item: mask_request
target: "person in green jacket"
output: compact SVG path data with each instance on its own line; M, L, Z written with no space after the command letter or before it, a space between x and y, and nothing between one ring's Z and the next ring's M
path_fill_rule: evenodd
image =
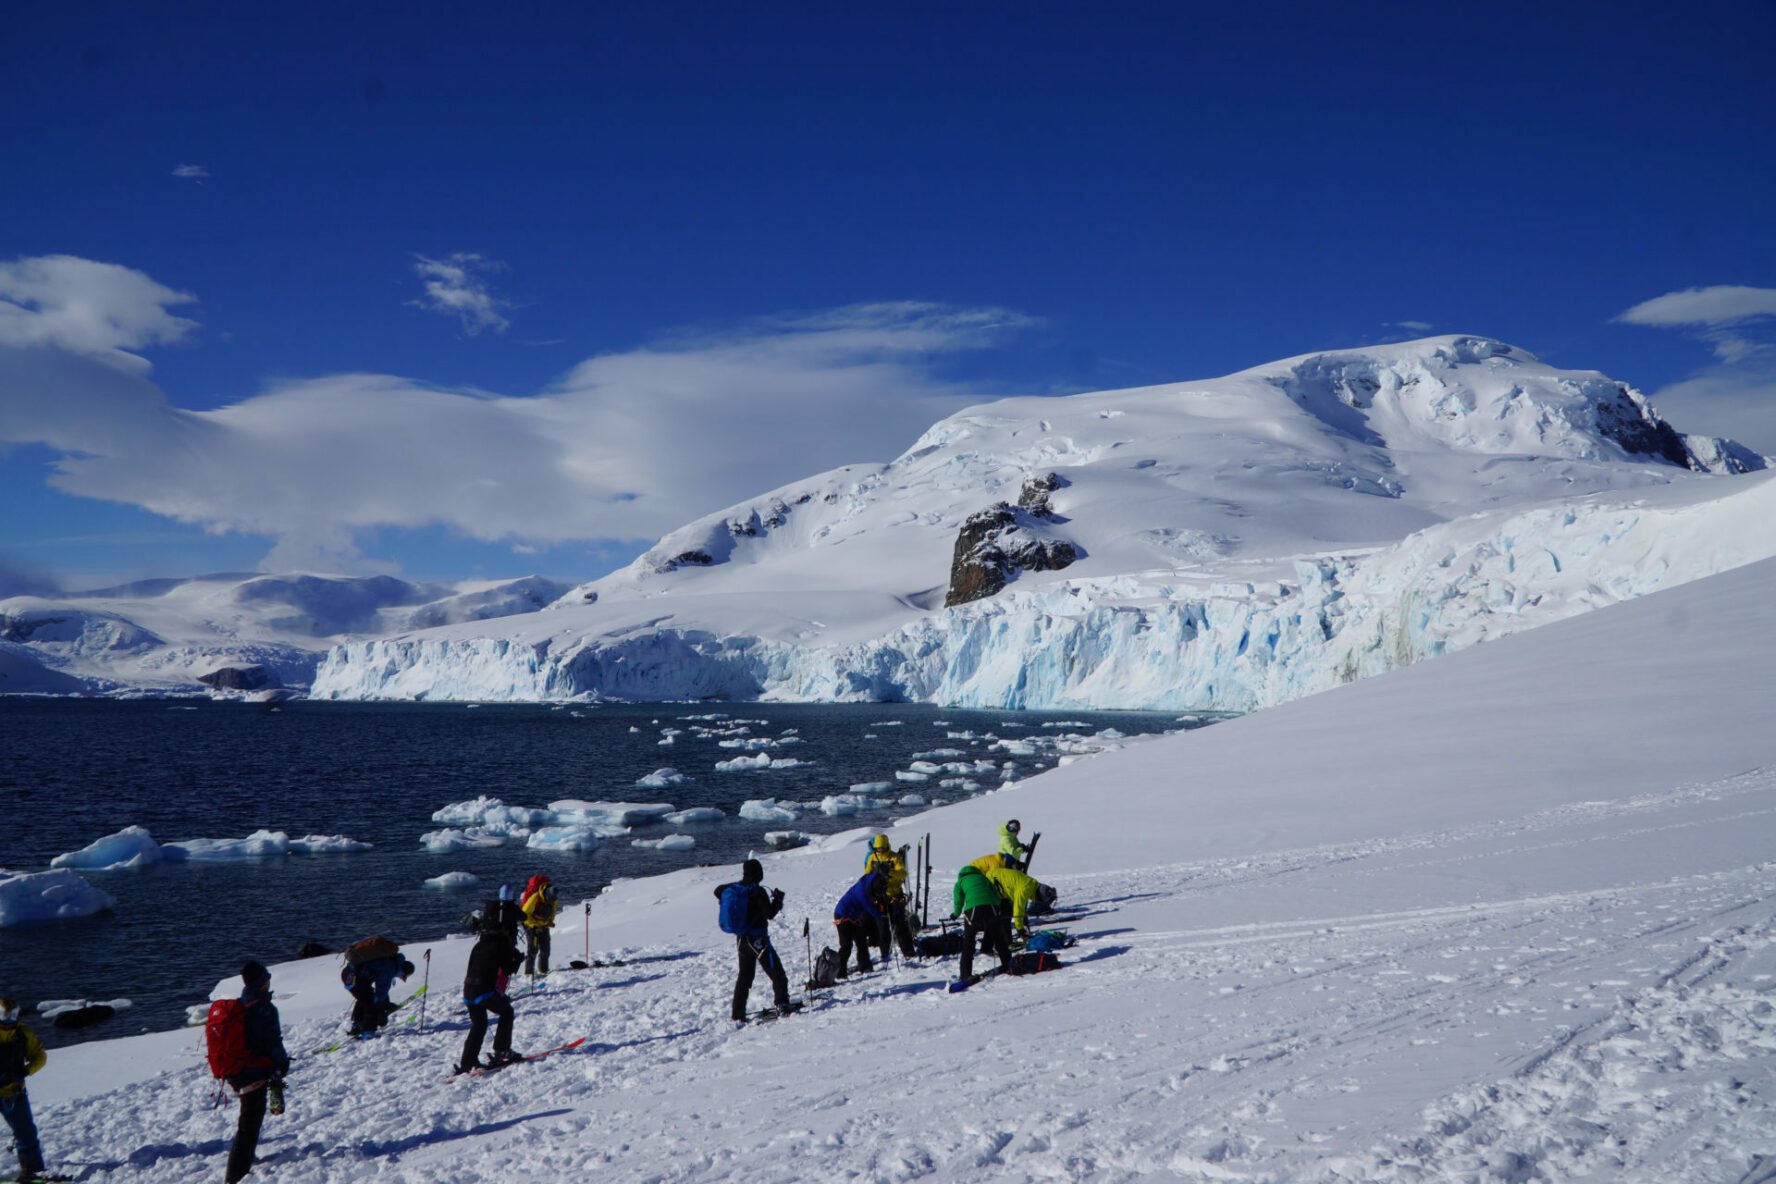
M1026 866L1031 849L1029 845L1022 843L1019 837L1021 825L1018 819L1010 819L1001 826L999 852L1004 858L1006 867L1021 871Z
M959 973L960 981L973 981L973 961L977 942L982 936L999 959L1001 972L1009 970L1011 958L1009 937L1004 916L1005 899L989 878L973 865L965 865L959 873L953 891L953 916L962 917L964 928Z
M1023 872L1004 867L987 870L983 873L1010 905L1012 931L1019 937L1028 937L1027 915L1030 903L1041 897L1042 884Z

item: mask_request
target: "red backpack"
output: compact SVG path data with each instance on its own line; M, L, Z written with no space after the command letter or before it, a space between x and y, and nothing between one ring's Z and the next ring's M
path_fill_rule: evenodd
M206 1043L208 1060L213 1076L227 1079L251 1068L268 1067L272 1064L271 1058L253 1054L248 1047L246 1032L246 1011L251 1004L238 998L218 1000L211 1003L206 1022Z

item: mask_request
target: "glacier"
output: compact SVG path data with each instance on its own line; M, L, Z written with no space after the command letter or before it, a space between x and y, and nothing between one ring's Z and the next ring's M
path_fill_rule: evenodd
M1207 382L987 404L942 420L892 463L838 468L704 518L668 535L626 569L569 592L541 613L340 643L321 659L312 690L320 698L539 701L581 698L924 702L969 707L1246 712L1776 555L1776 496L1765 461L1735 443L1678 434L1631 388L1594 372L1560 370L1500 341L1458 336L1285 360ZM1027 492L1033 479L1048 490L1041 529L1071 540L1081 557L1061 571L1023 571L996 595L943 608L955 539L969 515Z

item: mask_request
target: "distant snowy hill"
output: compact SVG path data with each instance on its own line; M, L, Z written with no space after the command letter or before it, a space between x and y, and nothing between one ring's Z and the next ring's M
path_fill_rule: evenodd
M673 531L626 569L572 591L544 613L339 643L321 663L313 691L323 697L521 700L577 696L923 700L974 706L1248 709L1277 702L1776 554L1776 495L1763 458L1732 442L1680 434L1630 388L1595 372L1559 370L1498 341L1455 336L1288 359L1211 381L1053 398L1016 398L968 409L939 423L891 463L847 466L784 487Z
M504 581L425 585L385 576L360 578L307 575L222 574L186 579L149 580L113 588L56 596L21 596L0 600L0 693L88 693L125 688L201 690L207 683L217 689L244 691L309 685L323 650L342 639L482 620L535 610L566 593L567 585L536 577Z

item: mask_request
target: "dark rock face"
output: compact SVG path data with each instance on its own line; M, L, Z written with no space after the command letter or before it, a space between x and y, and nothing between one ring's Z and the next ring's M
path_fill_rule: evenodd
M1618 386L1616 397L1598 401L1596 414L1599 432L1631 454L1652 456L1685 469L1693 467L1683 436L1662 419L1625 387Z
M1040 527L1063 521L1050 507L1049 494L1066 485L1065 479L1053 473L1025 479L1017 507L1003 502L969 516L958 534L945 606L949 607L989 597L1003 590L1020 572L1062 570L1082 556L1082 550L1070 540L1046 537L1035 532Z
M55 1027L62 1029L77 1029L87 1027L115 1016L115 1009L106 1004L94 1004L61 1012L55 1015L52 1022Z
M674 556L658 569L663 572L669 572L685 566L711 566L714 562L713 558L706 552L699 550L689 550Z
M266 667L257 665L243 668L225 667L200 676L198 681L213 688L242 691L252 691L281 686L280 680Z

